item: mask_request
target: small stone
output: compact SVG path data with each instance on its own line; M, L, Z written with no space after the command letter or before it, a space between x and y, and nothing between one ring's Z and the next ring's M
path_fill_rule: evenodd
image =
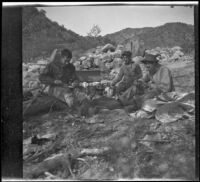
M158 166L159 170L163 172L166 171L167 171L168 167L169 167L167 163L164 163Z
M113 172L114 170L114 168L113 167L109 167L109 171Z
M135 142L131 143L131 146L132 150L136 149L137 145L137 144L138 143Z

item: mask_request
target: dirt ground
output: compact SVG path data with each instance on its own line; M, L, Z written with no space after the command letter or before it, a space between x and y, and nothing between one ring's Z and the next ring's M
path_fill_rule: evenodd
M25 179L62 179L85 180L134 179L164 179L195 180L195 116L187 117L171 123L161 123L154 118L150 119L135 119L122 109L108 110L103 110L94 116L87 118L78 116L75 112L66 109L62 111L53 111L24 120L24 126L23 131L24 135L23 146L23 163L24 161L23 173ZM193 80L194 74L193 63L184 66L176 64L176 66L170 66L176 79L175 83L180 84L175 88L191 91L195 89L188 84L187 87L181 83L187 84L184 79ZM44 139L34 141L32 138L35 134ZM181 73L185 76L180 77Z

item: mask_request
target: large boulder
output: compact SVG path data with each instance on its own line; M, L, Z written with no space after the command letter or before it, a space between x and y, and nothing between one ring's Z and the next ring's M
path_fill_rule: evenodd
M76 70L80 70L81 68L81 62L79 61L77 61L73 63L76 69Z
M168 61L169 60L169 56L166 52L162 52L160 55L161 62L162 61Z
M35 72L29 71L25 73L24 78L25 79L34 80L38 79L39 73L40 72Z
M170 49L175 52L177 51L181 51L182 48L178 46L176 46Z
M118 50L123 51L124 51L125 48L124 45L119 44L118 46L117 44L116 51Z
M104 91L105 96L111 98L113 96L114 90L112 88L108 87L106 87Z
M102 46L97 46L95 52L95 54L100 54L102 51Z
M99 56L95 56L97 57L94 57L94 66L99 67L102 61L101 60Z
M36 64L34 65L29 66L28 72L34 72L32 73L39 72L41 66Z
M113 67L113 62L107 62L106 64L105 62L105 67L108 69L112 69Z
M108 69L105 65L105 63L101 61L99 65L100 70L103 71L108 71Z
M132 57L132 61L138 64L140 64L142 59L144 58L141 56L137 56L133 58Z
M103 62L111 62L112 60L112 55L109 53L104 53L104 55L103 53L101 57Z
M109 75L110 80L111 79L114 79L115 78L118 73L119 75L120 68L116 68L112 69Z
M173 57L172 55L171 59L176 60L180 59L183 55L184 57L184 53L179 50L178 49L175 53L174 51Z
M106 52L105 53L109 51L109 49L112 53L113 52L115 51L115 47L111 44L107 44L103 47L102 48L102 52Z
M83 61L87 59L87 57L85 56L83 56L79 58L81 59L79 60Z
M91 62L86 59L87 60L83 60L82 63L84 69L89 69L91 66Z
M23 63L23 67L22 67L24 72L28 71L29 68L28 65L27 65Z
M145 52L149 54L156 55L160 53L161 52L155 49L150 49L152 50L146 50Z
M113 57L116 58L121 58L122 52L122 50L115 50L117 51L113 52Z
M160 52L162 49L160 47L156 47L155 50Z

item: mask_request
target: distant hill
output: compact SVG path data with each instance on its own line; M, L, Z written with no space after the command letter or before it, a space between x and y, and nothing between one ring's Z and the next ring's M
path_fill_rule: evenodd
M164 25L156 27L134 28L127 28L120 31L95 38L81 36L70 30L66 29L63 25L59 25L58 23L53 21L46 17L46 13L44 10L40 10L40 11L33 7L24 7L23 10L23 14L22 18L23 22L22 26L23 40L23 62L34 62L36 58L43 56L49 56L53 49L58 48L62 48L66 47L72 50L75 57L78 57L86 51L92 48L94 48L100 45L104 45L107 43L111 43L115 45L119 44L123 44L129 49L131 43L138 51L140 48L142 43L145 48L166 47L181 46L185 52L189 52L194 50L194 26L182 23L168 23Z
M143 42L145 47L145 48L150 49L157 47L168 47L179 46L183 48L185 52L189 52L193 50L194 50L194 26L183 23L178 22L176 23L167 23L161 26L156 27L134 28L127 28L117 32L110 34L106 34L108 35L104 36L116 42L116 44L122 44L126 45L131 43L129 42L139 42L137 43Z

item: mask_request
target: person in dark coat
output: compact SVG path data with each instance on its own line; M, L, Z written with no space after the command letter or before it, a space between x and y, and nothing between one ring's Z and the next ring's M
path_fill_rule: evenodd
M50 59L52 59L52 60L46 67L41 74L40 73L39 79L41 83L47 85L47 89L46 92L51 96L53 96L65 102L70 106L73 104L73 94L71 91L70 86L75 87L80 82L76 73L75 67L74 65L70 63L70 61L72 57L72 53L71 51L67 49L63 49L60 53L55 51L54 52L54 57Z
M54 85L71 84L78 83L78 79L79 80L76 74L75 66L69 62L71 61L72 55L71 51L67 49L63 49L60 54L58 52L55 56L54 60L48 64L41 74L40 75L39 80L40 78L41 83L50 85Z

